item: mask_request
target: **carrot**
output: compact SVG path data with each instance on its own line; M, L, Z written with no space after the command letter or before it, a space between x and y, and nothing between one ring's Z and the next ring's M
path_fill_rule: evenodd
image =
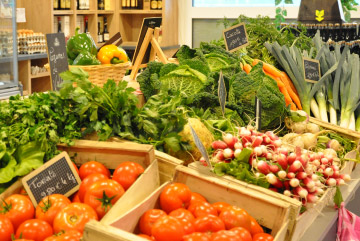
M247 64L244 64L244 71L248 74L249 74L252 68L249 64L245 63Z
M284 72L282 72L282 77L281 75L282 81L285 83L283 84L289 85L295 94L298 95L298 93L293 83L286 73Z
M276 81L279 89L282 94L284 95L285 99L286 106L289 106L287 105L291 104L291 110L297 110L296 106L293 102L289 94L285 85L282 81L281 78L275 76L271 74L264 71L265 74L269 76Z
M298 95L292 90L291 86L287 84L286 80L283 79L287 79L285 78L287 77L283 76L280 78L286 87L287 90L291 98L296 105L299 110L302 110L302 107L301 102Z
M281 77L281 71L280 71L275 67L269 64L262 61L261 61L263 64L263 68L264 72L266 72L272 74L272 75L277 77ZM260 60L258 59L254 59L252 64L253 66L260 62Z

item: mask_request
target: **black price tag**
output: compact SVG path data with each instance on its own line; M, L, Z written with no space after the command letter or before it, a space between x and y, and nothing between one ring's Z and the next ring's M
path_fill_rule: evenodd
M320 80L321 76L320 67L320 62L317 60L304 57L303 58L304 71L305 81L312 83L316 83Z
M47 46L48 59L50 67L51 80L51 84L52 90L57 91L58 91L63 81L59 74L65 71L69 70L67 55L66 50L66 46L64 33L55 33L51 34L46 34Z
M195 131L192 127L190 123L189 124L191 131L195 144L204 158L207 164L210 168L212 171L212 166L206 149L205 147L198 136Z
M248 45L249 45L247 32L246 31L245 25L244 23L240 23L240 24L234 26L223 31L223 35L226 48L229 52L233 52Z
M227 96L226 88L222 71L220 71L220 74L218 84L218 93L219 101L224 118L225 116L226 95Z
M78 175L70 159L70 158L66 152L62 152L39 168L29 174L22 179L23 185L31 200L35 207L43 198L52 194L62 194L68 197L74 193L78 190L81 183L80 177Z
M255 115L256 125L256 129L257 131L261 131L261 115L262 105L260 100L256 97L255 98Z

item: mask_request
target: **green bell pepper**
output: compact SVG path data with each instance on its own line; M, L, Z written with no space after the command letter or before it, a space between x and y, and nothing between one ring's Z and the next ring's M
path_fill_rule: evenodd
M86 33L82 33L80 34L78 33L79 29L80 28L76 28L75 35L70 38L67 43L67 54L69 59L75 60L75 58L79 55L81 51L86 51L96 56L97 54L97 50L96 45L94 41L90 35Z
M96 57L89 52L87 51L81 51L80 53L73 62L73 65L100 65L101 63Z

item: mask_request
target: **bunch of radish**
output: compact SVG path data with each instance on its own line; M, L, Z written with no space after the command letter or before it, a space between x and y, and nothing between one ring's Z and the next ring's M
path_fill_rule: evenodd
M279 137L270 131L263 133L257 131L251 126L239 128L236 136L228 133L223 135L223 140L217 140L212 143L212 147L214 151L211 160L212 163L223 162L230 162L239 157L245 148L251 151L249 162L252 171L255 177L260 178L264 178L270 185L270 189L303 202L304 205L308 205L317 201L326 188L345 184L345 182L350 180L350 176L346 174L342 176L339 171L340 167L340 161L333 149L327 149L323 152L315 153L298 148L293 152L289 150L283 145ZM206 164L203 158L199 160L206 166Z

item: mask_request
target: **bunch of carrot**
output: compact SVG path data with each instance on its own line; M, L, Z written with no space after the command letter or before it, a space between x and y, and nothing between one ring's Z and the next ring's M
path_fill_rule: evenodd
M240 64L241 68L248 74L251 71L252 67L259 63L261 61L263 64L263 70L265 74L269 76L277 82L278 87L280 91L284 96L285 98L286 106L290 105L291 110L302 110L302 108L300 100L296 89L292 82L288 76L285 72L279 70L275 67L258 59L254 59L250 61L251 65L250 64L245 62Z

